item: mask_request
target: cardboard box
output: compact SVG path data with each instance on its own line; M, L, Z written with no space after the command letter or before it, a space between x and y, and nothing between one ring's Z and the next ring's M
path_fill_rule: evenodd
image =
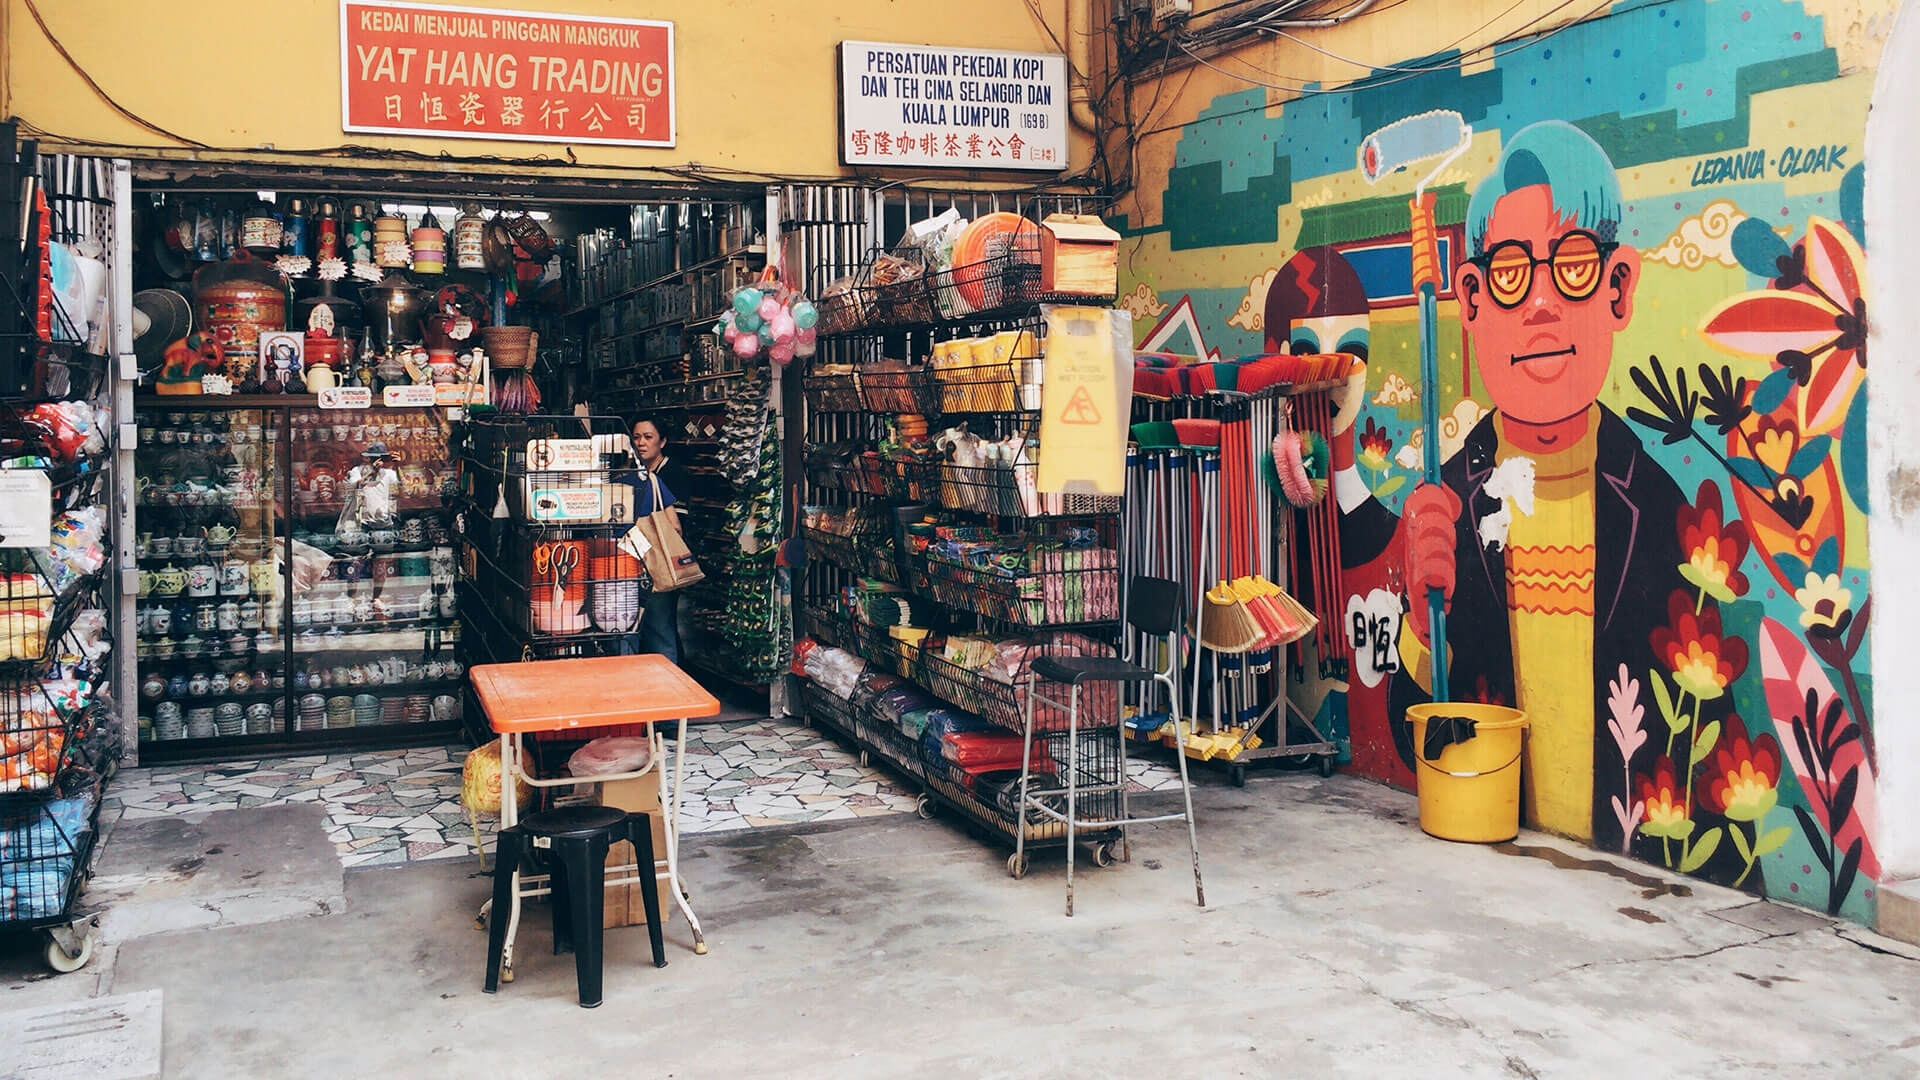
M1117 290L1117 252L1120 236L1097 216L1054 214L1042 221L1042 288L1043 292L1096 297L1112 296Z
M661 770L656 768L640 778L600 783L600 803L636 813L644 812L650 815L656 860L664 860L666 851L665 818L660 796ZM603 922L604 927L645 926L644 902L637 885L608 886L605 892L605 906ZM671 922L675 910L665 867L662 863L656 873L663 926ZM610 878L614 868L634 861L632 845L624 840L610 848L607 865Z

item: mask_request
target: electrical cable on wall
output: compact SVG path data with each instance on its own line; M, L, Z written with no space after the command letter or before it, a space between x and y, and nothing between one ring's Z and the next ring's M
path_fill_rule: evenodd
M100 99L126 119L157 134L195 148L212 149L207 144L185 137L152 122L124 107L103 89L76 60L52 32L33 0L23 0L24 5L45 38L66 63Z

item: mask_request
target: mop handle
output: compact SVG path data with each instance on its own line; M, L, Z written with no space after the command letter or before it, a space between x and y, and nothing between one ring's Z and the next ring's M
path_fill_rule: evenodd
M1424 446L1424 472L1427 483L1442 483L1438 415L1439 374L1437 360L1437 295L1439 272L1434 216L1435 194L1423 191L1409 202L1413 278L1418 298L1422 392L1421 397ZM1448 656L1444 591L1437 587L1429 587L1427 598L1429 612L1432 701L1439 702L1448 700Z

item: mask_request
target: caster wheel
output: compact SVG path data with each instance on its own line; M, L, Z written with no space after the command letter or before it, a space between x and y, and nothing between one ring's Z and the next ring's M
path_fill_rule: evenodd
M1245 765L1232 765L1229 770L1228 778L1231 785L1237 788L1244 788L1247 778Z
M1030 868L1030 861L1026 855L1019 853L1008 855L1007 864L1008 871L1011 877L1017 880L1022 879L1026 876Z
M91 930L81 933L76 951L71 953L56 939L50 935L45 952L45 961L50 969L57 973L65 974L77 971L88 963L94 950L95 937Z
M937 810L936 805L929 796L922 794L916 798L915 811L917 816L924 820L931 820L936 816Z
M1330 778L1334 773L1336 765L1334 757L1330 755L1323 755L1317 759L1317 767L1318 775L1323 778Z
M487 928L488 917L484 914L475 917L474 924L474 930L484 932Z
M1091 852L1093 865L1101 868L1110 867L1115 861L1113 844L1104 842L1094 845Z
M514 981L514 970L511 964L502 965L500 980L503 983L510 983Z
M703 940L695 942L694 951L696 955L708 955L708 944Z

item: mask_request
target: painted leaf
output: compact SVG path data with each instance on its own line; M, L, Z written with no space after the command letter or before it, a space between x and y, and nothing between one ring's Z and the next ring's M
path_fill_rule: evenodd
M1690 764L1696 765L1711 753L1718 739L1721 727L1720 721L1714 720L1709 722L1697 732L1692 747Z
M1826 833L1807 808L1796 805L1793 809L1798 823L1816 857L1829 873L1832 869L1832 857L1830 851L1830 842Z
M1692 873L1707 862L1717 849L1723 830L1716 826L1700 836L1680 861L1678 868L1682 873Z
M1832 221L1817 216L1810 218L1805 239L1807 277L1811 284L1823 292L1836 303L1850 308L1853 300L1863 295L1864 284L1860 273L1867 261L1859 245L1847 231Z
M1392 476L1373 491L1377 499L1387 499L1404 485L1407 479L1406 474Z
M1728 464L1732 471L1743 481L1764 490L1772 487L1772 481L1765 467L1758 461L1750 458L1734 456L1728 458Z
M1814 470L1827 456L1832 444L1831 436L1821 435L1806 440L1793 454L1788 463L1787 472L1796 477L1804 478Z
M1830 576L1838 574L1840 570L1840 543L1838 537L1829 537L1820 543L1809 566L1810 570L1823 576Z
M1838 428L1865 381L1866 371L1856 360L1856 352L1852 349L1834 349L1815 359L1809 383L1796 398L1796 413L1801 432L1806 435L1828 432Z
M1848 497L1862 513L1870 513L1868 471L1867 408L1868 392L1864 390L1854 397L1841 431L1841 444L1839 457L1840 471Z
M1781 826L1770 830L1761 835L1753 847L1753 857L1758 858L1781 848L1791 836L1791 827Z
M1773 278L1777 273L1777 258L1790 254L1789 245L1761 218L1750 217L1741 221L1735 228L1730 238L1730 246L1739 264L1751 273L1766 278Z
M1836 875L1833 889L1829 897L1828 910L1829 914L1838 914L1852 888L1856 875L1861 868L1864 838L1855 838L1848 846L1839 871Z
M1818 297L1798 292L1770 289L1738 294L1713 307L1701 321L1700 332L1715 346L1729 353L1771 359L1787 349L1809 353L1839 336L1834 319L1842 311Z
M1744 863L1752 863L1754 856L1744 831L1736 826L1729 826L1728 832L1735 848Z
M1863 843L1858 870L1872 880L1879 879L1880 867L1870 839L1877 831L1877 797L1875 779L1858 738L1848 740L1834 752L1834 760L1825 767L1803 750L1794 733L1793 719L1806 713L1806 693L1812 690L1822 711L1837 696L1827 674L1798 635L1771 617L1762 619L1759 632L1763 688L1783 752L1803 789L1808 792L1812 813L1833 840L1832 850L1844 850L1857 838ZM1851 787L1849 812L1837 821L1826 820L1824 800L1811 796L1816 790L1833 794L1839 779L1848 776L1850 770L1858 770Z
M1672 733L1677 733L1687 725L1683 717L1677 714L1663 675L1656 670L1650 670L1649 681L1654 690L1656 701L1664 720Z
M1750 402L1751 406L1757 413L1764 414L1772 413L1784 403L1789 393L1795 385L1792 374L1784 368L1777 368L1765 377L1753 391Z

